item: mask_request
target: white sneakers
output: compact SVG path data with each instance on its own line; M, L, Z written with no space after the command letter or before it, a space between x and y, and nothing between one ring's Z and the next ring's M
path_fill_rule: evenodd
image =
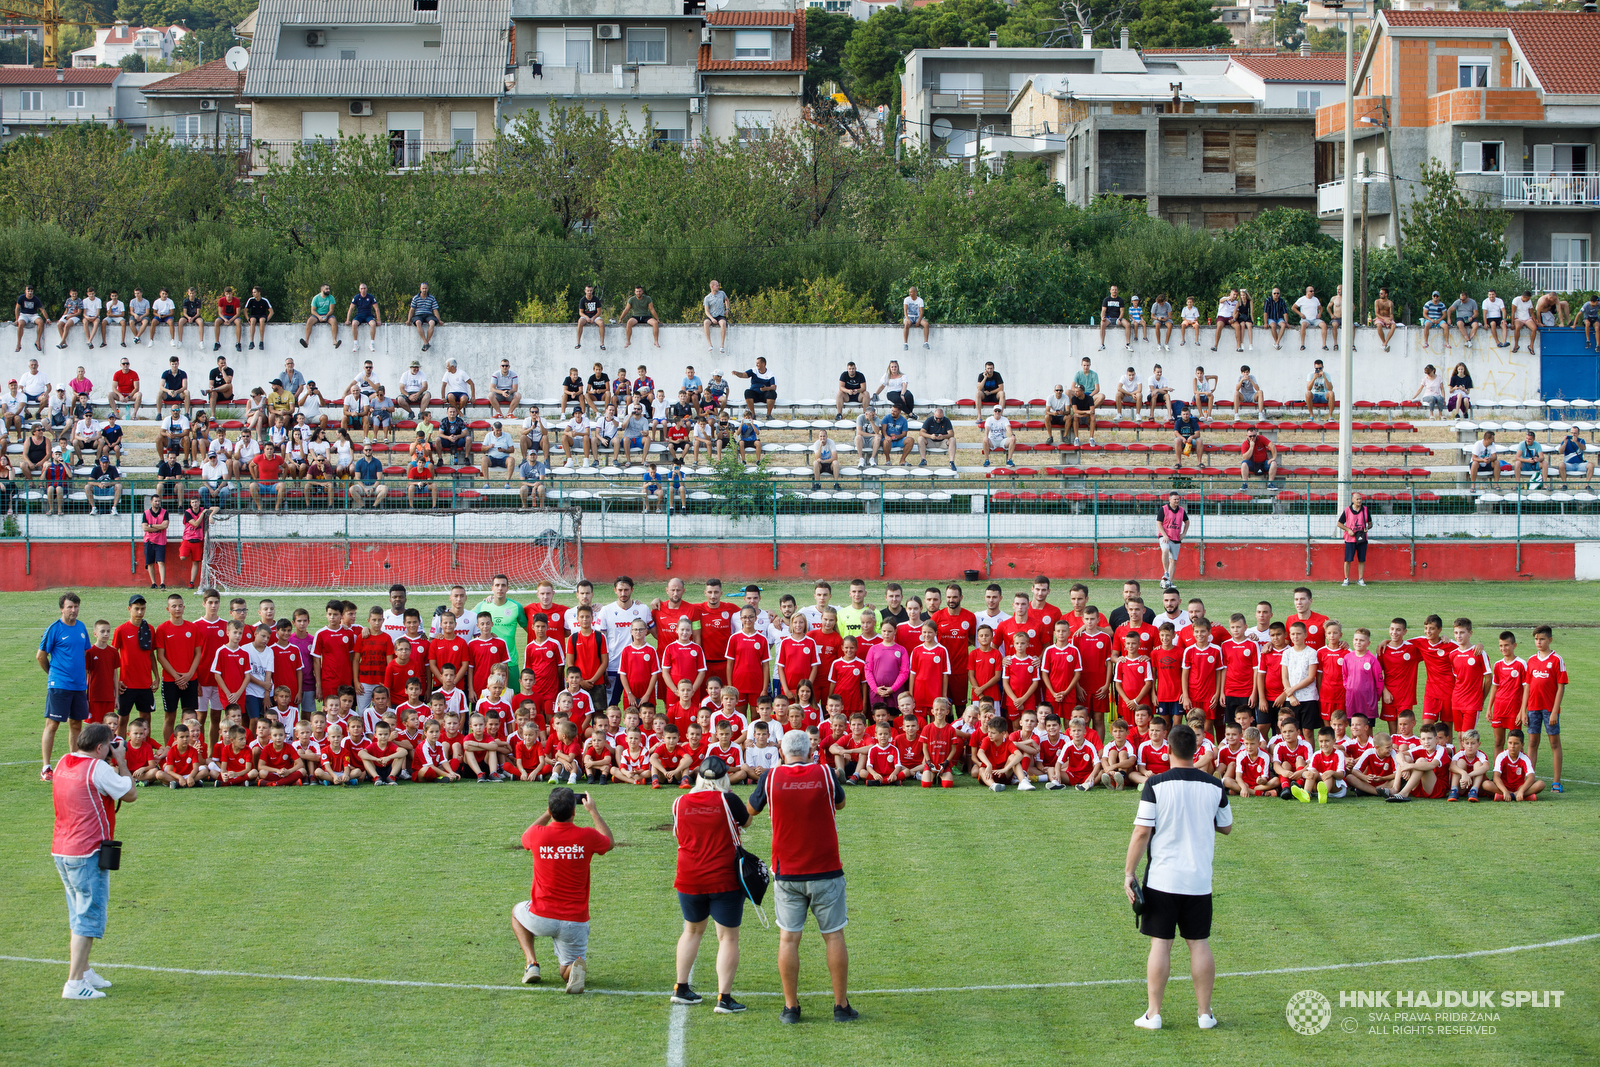
M1198 1016L1198 1025L1200 1029L1211 1029L1217 1027L1218 1023L1216 1018L1213 1014L1207 1013Z
M521 980L522 984L534 984L540 982L540 967L537 963L527 964Z
M584 959L575 960L570 966L568 978L565 991L570 994L580 994L584 992L586 972Z
M70 980L63 984L62 999L77 1000L104 999L107 994L100 990L95 988L84 980L74 981Z
M91 968L87 968L84 973L81 981L96 989L106 989L111 987L112 983L100 976Z
M1036 786L1024 776L1020 780L1017 786L1018 791L1036 791Z
M1162 1019L1159 1014L1152 1016L1148 1012L1138 1017L1134 1022L1134 1026L1149 1030L1160 1030L1162 1027Z

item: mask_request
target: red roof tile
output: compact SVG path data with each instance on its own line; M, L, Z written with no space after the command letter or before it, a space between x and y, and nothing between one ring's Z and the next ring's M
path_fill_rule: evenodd
M1345 78L1345 59L1344 54L1304 56L1296 54L1282 54L1273 56L1250 55L1233 57L1233 62L1259 76L1266 82L1307 82L1344 84Z
M710 45L701 45L698 58L699 71L724 72L802 72L807 69L806 48L806 25L804 19L794 19L793 14L785 12L723 12L711 13L720 16L744 16L781 17L794 23L790 49L791 59L782 61L720 60L712 58ZM713 25L785 25L789 23L718 23ZM708 22L712 20L712 15L708 15Z
M1286 53L1273 48L1224 48L1205 46L1186 48L1145 48L1141 50L1142 54L1159 55L1175 55L1260 56L1293 55L1298 53Z
M45 85L50 84L111 85L123 72L118 68L65 68L54 70L9 67L0 69L0 85Z
M714 26L778 26L789 25L795 21L795 13L787 11L733 11L722 10L708 13L705 17L707 24Z
M227 69L225 59L217 59L203 65L147 85L143 91L147 94L158 94L170 92L207 92L224 93L238 96L242 90L245 74Z
M1507 29L1515 39L1544 90L1556 94L1600 94L1600 16L1576 12L1438 12L1385 10L1380 13L1387 25L1396 28L1482 28Z

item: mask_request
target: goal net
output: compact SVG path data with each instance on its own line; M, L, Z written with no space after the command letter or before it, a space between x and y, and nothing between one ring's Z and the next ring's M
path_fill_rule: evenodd
M443 515L390 512L237 516L233 523L213 524L203 557L202 584L221 590L286 593L303 591L384 592L398 582L414 592L443 591L460 584L470 591L487 590L494 575L506 574L514 591L532 591L543 581L551 581L558 590L571 590L582 577L581 512L577 509L545 509L506 513L472 512Z

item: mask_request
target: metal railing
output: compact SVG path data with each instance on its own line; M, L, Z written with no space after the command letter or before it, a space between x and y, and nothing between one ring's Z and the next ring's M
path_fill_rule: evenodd
M956 90L949 91L932 89L930 104L933 111L982 111L1005 112L1009 106L1012 94L1006 91Z
M494 142L489 140L455 140L447 141L394 139L389 142L392 166L402 169L416 168L431 160L464 165L472 163L489 152ZM265 170L271 160L285 166L292 164L296 151L312 149L321 142L316 139L300 140L256 140L251 145L251 164L253 169Z
M647 500L638 477L548 477L543 506L582 511L584 540L641 544L664 552L669 566L674 543L771 543L775 559L785 542L835 542L884 546L904 543L1058 541L1092 545L1154 539L1154 509L1170 487L1178 489L1191 516L1190 540L1204 557L1207 542L1305 544L1309 563L1312 544L1337 539L1335 483L1330 480L1282 480L1269 492L1255 479L1246 493L1234 478L1074 478L1007 474L937 478L907 472L902 476L847 477L850 488L809 489L809 479L776 481L754 494L730 502L713 478L688 476ZM408 479L389 477L386 509L357 508L348 495L349 482L290 481L284 512L272 511L276 494L261 492L262 512L250 501L249 481L231 482L225 495L207 486L206 501L222 510L212 535L246 543L259 539L329 540L349 536L353 521L398 533L437 528L454 531L464 515L475 517L463 539L480 542L510 528L520 506L519 483L450 474L419 485L416 507L406 506ZM1415 555L1417 542L1505 541L1521 549L1524 540L1600 539L1600 494L1505 481L1485 493L1464 492L1458 484L1434 485L1427 480L1357 480L1375 515L1371 540ZM161 492L171 512L200 494L201 480L140 477L122 479L118 511L112 516L109 497L91 501L92 487L80 478L63 490L65 515L55 515L42 481L0 483L0 540L44 541L129 540L131 568L140 566L141 512L151 494Z
M1502 176L1502 200L1505 205L1538 206L1600 206L1600 172L1527 172L1523 173L1507 173Z
M1523 261L1517 268L1531 290L1540 291L1569 292L1576 290L1592 290L1600 288L1600 262L1533 262Z

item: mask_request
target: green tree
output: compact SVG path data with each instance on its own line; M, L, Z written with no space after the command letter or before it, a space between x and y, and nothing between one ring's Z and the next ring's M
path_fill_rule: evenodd
M1272 208L1224 233L1223 238L1247 254L1256 254L1280 247L1304 245L1320 248L1337 248L1339 242L1322 232L1319 221L1313 213L1299 209L1287 208Z
M820 8L806 8L804 11L808 67L804 81L804 94L807 101L816 101L821 85L831 82L843 86L846 80L844 63L846 48L860 23L848 14L827 12Z
M1324 30L1309 27L1305 27L1304 40L1312 52L1334 52L1343 53L1346 49L1346 34L1342 25ZM1358 21L1356 28L1354 51L1359 55L1364 48L1369 34L1369 29Z
M845 85L857 102L866 105L887 104L896 109L900 98L899 75L903 70L904 55L914 48L928 46L928 42L911 23L910 16L897 6L885 6L857 28L844 48Z
M1106 288L1105 278L1073 253L1061 248L1034 249L1001 243L982 233L961 237L954 255L922 264L893 287L897 292L915 284L936 320L949 324L1026 323L1085 323L1094 312L1096 296Z
M122 58L118 65L124 71L131 73L144 73L146 70L146 64L144 58L137 54L131 54Z
M1279 287L1292 300L1294 294L1309 285L1315 286L1320 297L1326 302L1334 293L1342 278L1342 260L1338 250L1300 245L1275 248L1251 256L1246 264L1224 280L1220 288L1245 288L1251 292L1258 307L1274 287ZM1371 284L1369 272L1369 289L1377 291Z
M1168 47L1189 48L1215 45L1224 46L1231 44L1232 39L1228 30L1217 22L1218 12L1207 0L1142 0L1137 18L1129 24L1131 39L1143 48Z
M1470 279L1480 279L1500 269L1508 259L1504 235L1510 213L1492 207L1487 195L1469 195L1457 185L1450 168L1431 158L1424 163L1421 173L1422 195L1413 200L1403 218L1406 261L1416 259L1438 269L1447 280L1446 286Z
M548 117L533 109L523 112L519 120L508 125L495 145L496 177L508 193L523 192L543 200L563 228L592 223L598 213L598 187L615 151L631 143L624 126L614 122L606 109L591 115L580 107L554 108Z

